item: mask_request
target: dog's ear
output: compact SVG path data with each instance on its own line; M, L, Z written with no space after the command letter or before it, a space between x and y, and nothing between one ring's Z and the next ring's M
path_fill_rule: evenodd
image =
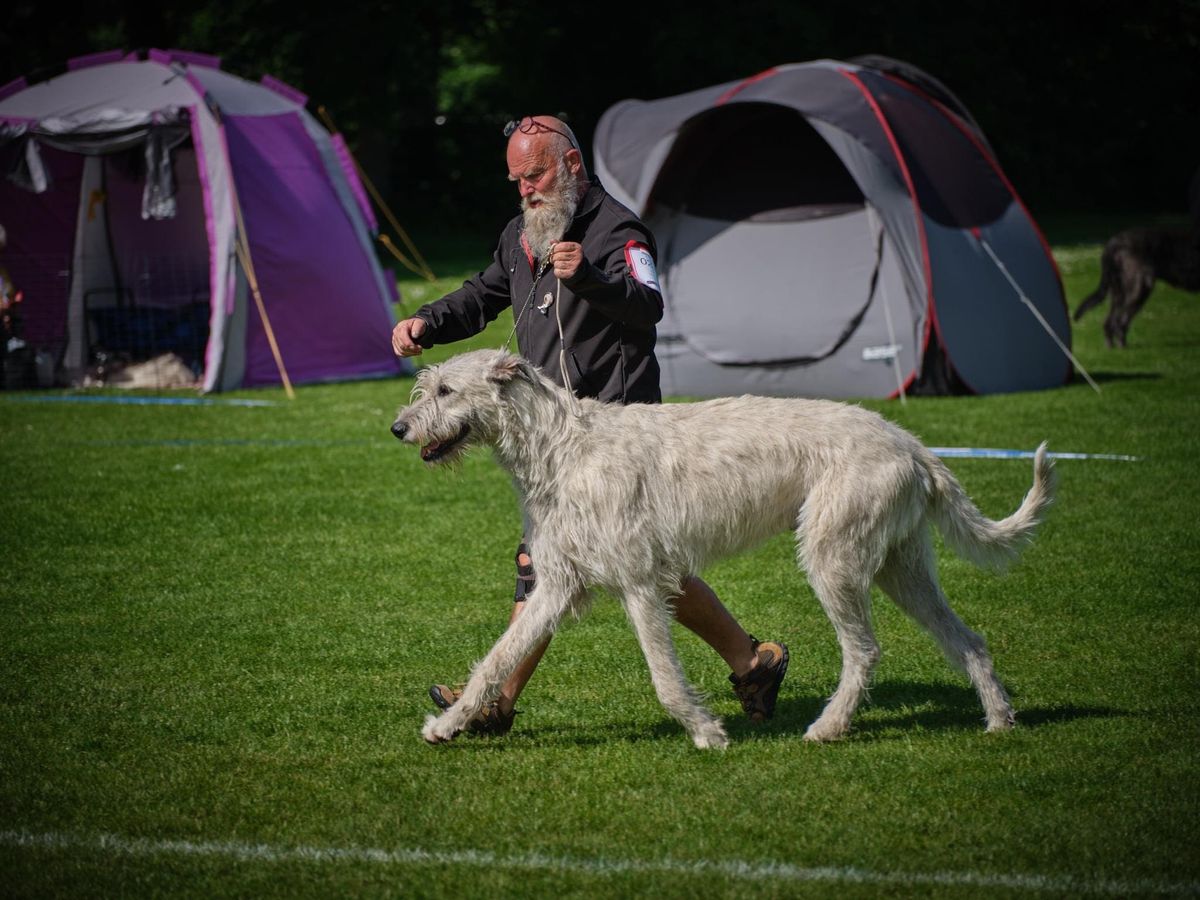
M498 359L488 377L491 382L501 385L507 384L517 378L533 382L533 377L529 363L521 357L513 354L505 354Z

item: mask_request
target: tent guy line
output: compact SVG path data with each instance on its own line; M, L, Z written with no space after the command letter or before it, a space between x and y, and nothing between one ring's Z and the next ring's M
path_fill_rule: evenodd
M1097 394L1101 393L1101 388L1058 336L1034 303L1025 293L986 239L979 235L978 240L993 262L1001 272L1017 294L1022 303L1028 308L1046 332L1072 364Z

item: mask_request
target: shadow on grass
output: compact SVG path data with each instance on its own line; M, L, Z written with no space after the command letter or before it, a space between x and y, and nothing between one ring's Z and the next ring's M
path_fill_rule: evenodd
M1061 707L1018 709L1017 716L1018 725L1036 727L1094 718L1122 718L1136 715L1127 711L1106 707L1083 707L1074 705Z
M983 713L976 693L971 687L908 681L889 681L873 688L853 719L850 736L878 740L913 732L983 731ZM681 725L666 717L651 724L631 721L611 722L599 728L593 723L526 726L519 719L508 737L460 738L453 746L486 752L501 752L556 745L581 748L611 744L684 741L688 740ZM751 739L792 741L800 737L825 705L825 697L803 697L780 700L772 720L757 724L739 715L724 716L725 729L733 742ZM1124 718L1133 714L1116 708L1068 705L1049 707L1025 707L1014 699L1019 728L1028 729L1092 719Z
M446 747L479 752L523 752L532 747L543 749L558 747L585 748L617 744L655 743L688 740L681 725L670 719L664 719L649 725L633 722L607 723L600 727L593 723L528 726L522 729L519 718L512 731L507 736L461 736Z
M893 731L975 731L983 728L983 713L978 697L973 688L965 686L905 681L889 681L872 688L869 701L861 706L852 726L852 731L868 736L877 737ZM1125 711L1109 707L1066 706L1046 707L1024 707L1018 698L1014 698L1018 727L1033 728L1087 719L1124 717L1130 714Z
M1089 373L1097 383L1103 384L1108 383L1143 381L1159 381L1163 377L1160 373L1150 372L1090 371ZM1075 378L1072 383L1084 383L1081 378Z

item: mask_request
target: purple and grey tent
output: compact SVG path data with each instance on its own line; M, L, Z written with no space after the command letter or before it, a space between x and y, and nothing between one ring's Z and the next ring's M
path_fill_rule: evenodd
M597 126L594 149L597 174L611 193L642 216L657 236L667 312L658 332L665 392L706 397L742 393L875 398L907 392L1006 392L1062 386L1071 376L1069 323L1061 281L1048 247L973 119L943 85L910 65L878 57L851 62L825 60L777 67L750 78L655 101L625 100L605 111Z
M402 368L389 347L396 287L373 253L375 221L344 144L305 112L305 95L269 77L255 84L221 71L216 57L157 49L143 54L105 53L70 61L64 73L32 84L22 78L0 89L0 148L7 177L0 185L0 218L9 238L4 263L24 294L25 340L56 355L70 373L82 371L96 347L140 355L175 350L202 373L207 391L280 383L317 381L397 374Z

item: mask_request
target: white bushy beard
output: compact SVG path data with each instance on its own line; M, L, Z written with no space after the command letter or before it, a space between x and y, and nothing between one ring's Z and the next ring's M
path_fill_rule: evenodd
M555 242L561 240L572 222L579 203L579 180L569 170L565 160L560 158L557 163L555 183L547 193L538 193L522 198L521 203L525 236L535 257L540 260L547 258L551 245ZM542 201L535 209L529 205L531 200Z

